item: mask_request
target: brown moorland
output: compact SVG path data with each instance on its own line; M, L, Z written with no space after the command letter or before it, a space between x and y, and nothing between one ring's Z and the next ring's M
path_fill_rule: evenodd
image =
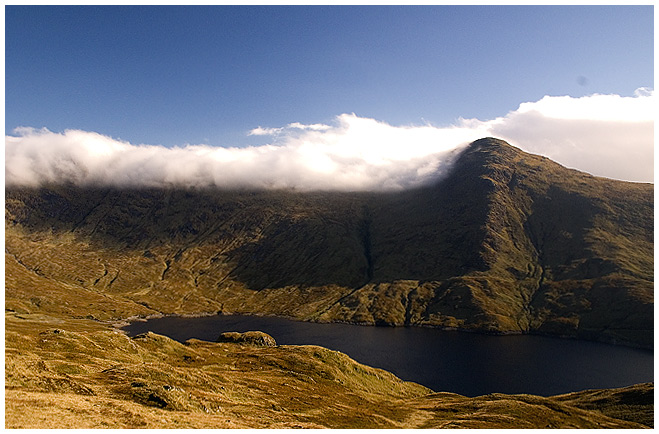
M192 341L181 344L153 333L130 339L113 326L131 318L167 314L238 313L273 314L314 321L342 321L365 324L426 325L499 333L545 333L651 348L653 329L653 186L592 177L524 152L494 138L476 141L458 157L451 173L435 185L405 192L371 193L155 189L125 189L55 185L36 188L7 187L5 194L5 331L6 427L331 427L335 428L496 427L651 427L653 384L551 397L497 394L474 398L432 391L320 347L270 346Z

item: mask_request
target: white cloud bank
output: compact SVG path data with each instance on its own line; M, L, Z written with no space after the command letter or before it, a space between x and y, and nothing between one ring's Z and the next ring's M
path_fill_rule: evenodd
M498 137L529 152L544 155L562 164L601 176L633 181L653 182L653 145L655 102L653 91L640 88L632 98L610 95L595 95L579 98L547 96L536 102L524 103L516 110L494 120L461 119L453 126L396 126L348 113L337 117L334 125L291 123L284 127L252 129L248 134L273 138L273 144L240 148L227 148L198 145L170 148L146 145L135 145L91 132L72 130L56 133L43 129L21 128L14 130L15 136L5 136L5 185L37 185L49 182L72 182L78 184L106 184L120 186L204 186L346 190L392 190L412 187L434 180L446 173L459 150L476 139L488 136Z

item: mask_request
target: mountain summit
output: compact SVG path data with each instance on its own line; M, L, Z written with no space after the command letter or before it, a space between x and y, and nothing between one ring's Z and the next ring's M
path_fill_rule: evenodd
M528 154L496 138L476 140L458 156L450 173L435 185L395 193L295 192L264 190L82 188L71 186L6 189L6 307L18 311L84 309L99 319L125 318L132 315L215 312L283 315L305 320L395 325L422 325L500 333L540 333L651 347L653 340L653 185L609 180L568 169L544 157ZM100 309L111 302L113 309Z

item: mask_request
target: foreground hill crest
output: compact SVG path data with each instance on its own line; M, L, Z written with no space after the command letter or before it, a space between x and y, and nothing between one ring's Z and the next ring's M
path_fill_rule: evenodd
M283 315L305 320L400 325L423 325L502 333L535 332L651 347L653 338L653 186L600 178L565 168L545 158L525 153L500 140L488 138L471 143L456 159L451 173L434 185L393 193L316 192L90 188L51 186L37 189L11 188L6 189L6 305L18 312L79 310L86 304L87 314L100 320L161 313L233 312ZM57 302L63 291L71 296L68 306ZM100 307L111 302L111 310Z

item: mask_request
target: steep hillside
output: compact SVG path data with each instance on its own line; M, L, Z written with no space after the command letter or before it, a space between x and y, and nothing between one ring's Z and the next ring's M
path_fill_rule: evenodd
M6 307L17 312L48 312L67 315L86 309L85 316L106 320L161 313L235 312L284 315L306 320L399 325L429 325L492 332L537 332L651 347L653 332L653 186L598 178L565 168L542 157L531 155L493 138L475 141L457 160L451 173L436 185L395 193L362 193L267 191L85 188L59 185L34 189L9 187L6 191Z

